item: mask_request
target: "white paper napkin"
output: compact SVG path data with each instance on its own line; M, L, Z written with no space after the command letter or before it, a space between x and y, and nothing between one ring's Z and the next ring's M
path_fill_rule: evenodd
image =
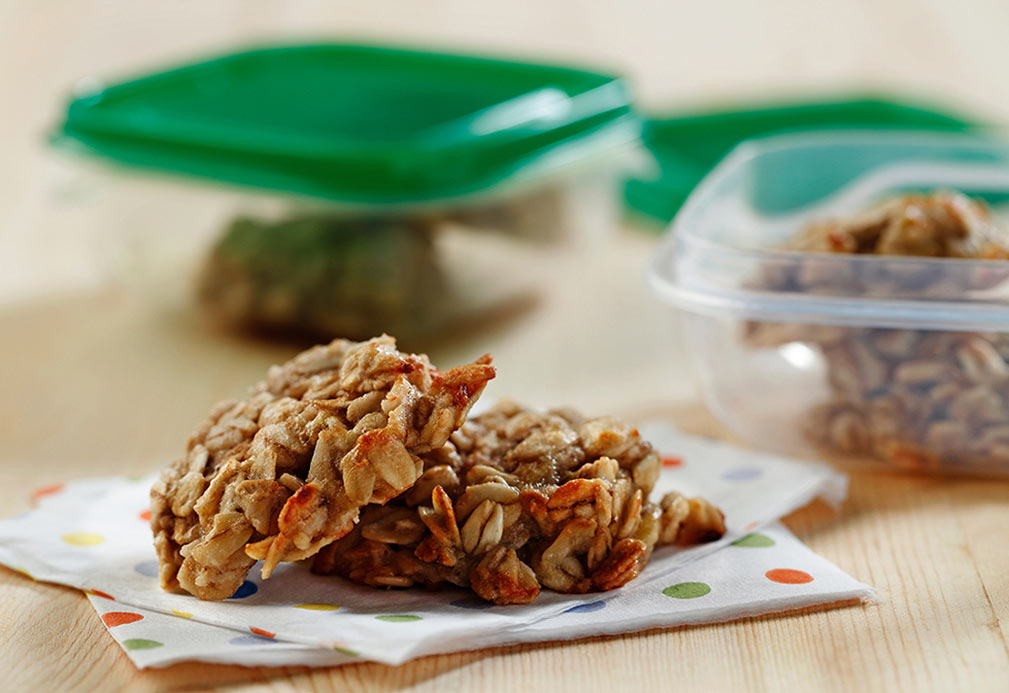
M816 556L779 526L747 535L821 495L835 504L844 499L846 478L828 467L759 454L717 442L685 436L662 424L641 427L644 436L667 454L656 494L675 488L689 495L703 495L725 510L729 532L722 541L689 549L660 548L641 576L620 590L601 594L565 595L544 591L533 604L499 607L485 604L463 589L378 591L337 578L312 575L305 564L282 564L270 580L260 581L256 568L235 596L222 602L202 602L192 596L163 593L157 586L155 558L146 517L147 495L153 477L83 480L40 491L36 510L0 523L0 562L38 579L90 590L92 603L137 666L158 666L184 660L228 662L249 665L327 665L353 660L373 660L393 664L429 654L491 646L723 620L869 596L872 590Z
M835 604L871 598L872 590L808 549L780 524L774 524L742 539L739 543L705 557L686 567L661 577L662 590L620 590L609 601L594 594L561 613L526 626L522 631L505 634L490 632L463 644L452 641L427 646L425 654L525 643L616 634L655 628L721 622L827 604ZM331 650L188 620L137 607L124 607L116 601L95 595L87 595L112 635L139 668L166 666L183 660L263 666L333 666L363 659L359 654L345 648ZM460 619L468 616L461 609L482 610L506 608L489 606L460 592L456 601ZM411 628L416 621L391 622L390 627ZM767 574L781 580L781 570L787 570L785 582L775 582Z

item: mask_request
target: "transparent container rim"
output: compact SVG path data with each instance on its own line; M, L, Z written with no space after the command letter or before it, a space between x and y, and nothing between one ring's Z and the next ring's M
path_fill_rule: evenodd
M833 131L769 136L744 142L732 150L693 191L673 221L650 264L647 276L648 284L663 301L692 313L763 321L961 331L986 330L1009 331L1009 305L1002 303L986 303L928 299L894 299L882 297L821 296L794 292L774 292L743 288L723 288L704 284L686 285L676 273L676 255L687 250L700 250L752 261L794 261L809 254L787 249L764 249L713 240L704 236L693 222L696 216L709 205L720 183L757 156L800 146L849 142L856 144L946 145L990 149L994 144L985 138L964 134L905 133L896 134L891 131ZM833 254L825 253L816 259L825 266L939 266L954 262L965 270L1002 268L1009 279L1009 264L1005 261Z

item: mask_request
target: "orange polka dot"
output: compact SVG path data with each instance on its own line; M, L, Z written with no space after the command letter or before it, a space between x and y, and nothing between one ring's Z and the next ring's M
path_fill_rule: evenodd
M683 466L684 462L682 458L674 456L666 456L662 458L662 464L664 467L673 468Z
M274 638L276 634L259 628L254 627L250 627L249 630L254 634L269 638Z
M94 589L85 590L86 593L92 595L97 596L111 600L115 601L115 598L109 594L99 590Z
M814 579L811 575L803 571L791 569L773 569L766 572L765 575L771 581L783 584L805 584L813 581Z
M150 521L151 517L151 513L150 509L146 509L139 513L139 518L143 521Z
M35 490L31 495L32 500L37 503L42 497L55 494L63 490L64 484L61 483L42 487Z
M759 523L755 521L748 524L748 525L744 527L744 531L750 531L757 528L759 525Z
M130 612L109 612L102 615L103 622L110 628L139 621L144 618L141 614Z

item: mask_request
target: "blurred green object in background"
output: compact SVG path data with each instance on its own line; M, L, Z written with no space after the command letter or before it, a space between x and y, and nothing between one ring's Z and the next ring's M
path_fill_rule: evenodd
M642 139L659 164L656 176L627 180L623 191L629 212L652 225L666 226L697 183L735 144L764 135L828 129L887 129L962 132L982 132L986 126L961 115L897 99L861 97L669 116L643 121L634 113L627 84L619 77L574 68L395 48L345 44L311 44L264 47L220 56L99 89L71 101L54 143L127 164L352 204L398 206L443 202L484 195L578 165Z
M482 191L531 174L578 162L571 150L604 140L624 145L636 141L641 130L625 84L620 78L573 68L364 45L322 44L267 47L225 55L99 89L71 101L54 144L79 148L128 165L194 175L210 179L352 203L393 205L454 198Z
M829 129L911 130L949 132L981 132L988 128L984 124L972 121L963 116L922 105L882 98L853 98L841 100L798 104L784 104L764 107L691 114L645 121L643 136L645 143L659 163L659 175L652 178L627 180L625 187L626 204L634 218L665 229L692 190L716 163L735 146L745 140L766 135Z

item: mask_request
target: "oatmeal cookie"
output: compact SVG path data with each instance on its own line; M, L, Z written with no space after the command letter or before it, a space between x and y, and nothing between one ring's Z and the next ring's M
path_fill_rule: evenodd
M442 448L423 455L424 471L412 489L385 506L365 508L359 525L347 536L323 549L314 559L315 572L339 574L357 582L382 587L445 583L471 587L480 597L498 604L529 603L543 587L572 594L618 588L635 578L646 565L657 542L684 545L717 539L726 532L722 513L702 499L687 499L674 492L655 505L647 500L660 471L660 458L636 430L612 418L588 419L566 409L541 414L506 401L463 425Z
M240 217L228 225L206 259L198 277L197 298L207 314L221 325L270 333L289 333L366 338L376 333L376 327L389 329L403 338L431 333L446 324L451 315L451 290L434 243L435 225L427 221L312 214L304 214L273 221Z
M1000 259L1009 257L1006 232L993 224L988 207L958 192L938 191L928 194L908 195L887 200L847 219L831 219L812 223L788 244L790 249L801 251L930 257Z
M822 355L830 395L811 409L800 424L805 437L818 447L837 453L869 456L914 470L935 470L945 467L997 468L1009 463L1009 338L1006 334L758 322L746 323L743 340L755 348L776 347L793 341L809 344ZM836 262L836 253L937 258L1009 260L1009 232L994 223L986 206L959 193L942 191L924 195L909 195L889 200L850 218L814 222L785 247L809 253L801 262L764 268L756 288L812 294L919 299L925 296L957 301L968 291L990 289L1004 274L977 262L968 272L952 261L950 273L937 269L937 263L896 262L880 263Z
M433 368L426 356L400 353L391 337L385 336L360 343L338 340L308 350L282 366L274 366L245 400L221 402L189 439L186 455L164 471L151 490L152 528L160 564L161 585L167 589L179 587L203 599L223 599L233 594L256 559L263 559L263 578L268 577L279 561L302 560L351 531L363 505L385 503L414 485L424 468L419 456L442 449L494 373L489 357L443 372Z

